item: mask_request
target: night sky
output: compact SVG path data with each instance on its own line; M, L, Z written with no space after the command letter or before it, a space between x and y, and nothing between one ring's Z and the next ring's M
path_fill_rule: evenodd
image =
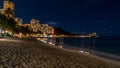
M35 18L40 20L40 23L48 23L54 26L55 27L61 27L65 30L69 31L70 32L85 33L89 33L96 32L100 35L120 35L120 30L119 32L120 26L120 1L118 0L9 0L15 2L15 16L18 17L22 18L24 23L29 23L32 18ZM2 7L2 4L3 0L0 0L0 7Z

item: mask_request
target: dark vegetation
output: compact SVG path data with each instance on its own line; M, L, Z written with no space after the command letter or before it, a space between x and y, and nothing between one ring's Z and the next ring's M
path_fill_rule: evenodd
M71 35L71 33L62 29L63 28L58 27L56 28L55 29L55 34L58 35L64 34L65 35Z
M4 15L5 14L0 14L0 26L1 26L5 29L3 30L8 30L13 33L18 33L16 34L20 33L27 34L35 33L33 34L38 33L43 33L39 31L38 32L34 32L32 31L27 27L19 26L16 21L12 18L9 18Z

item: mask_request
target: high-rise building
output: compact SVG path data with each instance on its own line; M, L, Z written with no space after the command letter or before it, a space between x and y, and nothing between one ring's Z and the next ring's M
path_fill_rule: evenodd
M17 25L21 26L22 24L22 19L21 19L17 17L16 16L15 20L17 23Z
M54 34L54 28L51 26L47 24L40 24L40 31L44 33L42 34Z
M4 15L8 17L9 18L14 18L14 10L15 10L14 6L15 4L14 3L7 0L4 0L3 9L3 11Z
M97 36L97 32L96 34L95 32L91 34L91 37L96 37Z
M54 28L52 26L48 26L47 34L54 34Z
M40 31L44 33L42 34L47 34L48 30L48 26L50 25L47 24L40 24Z
M33 19L32 19L30 23L31 27L31 28L34 32L38 32L36 31L40 30L40 25L39 20Z

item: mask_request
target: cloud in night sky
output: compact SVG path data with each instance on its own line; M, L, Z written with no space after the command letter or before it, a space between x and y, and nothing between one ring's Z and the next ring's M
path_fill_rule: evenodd
M97 32L103 34L109 33L120 34L120 30L119 32L120 26L119 28L120 24L120 0L39 0L33 1L35 0L30 0L28 4L28 1L26 0L9 0L15 2L15 16L17 16L23 19L23 23L29 23L32 18L41 19L39 20L43 23L51 24L49 25L56 27L61 27L66 30L70 32ZM2 6L3 0L0 0L0 9ZM72 25L72 29L71 27Z
M49 25L56 26L58 25L58 22L47 22Z

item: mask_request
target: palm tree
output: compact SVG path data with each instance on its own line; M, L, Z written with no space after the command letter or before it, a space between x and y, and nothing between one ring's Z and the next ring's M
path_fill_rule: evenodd
M15 23L14 19L6 17L4 14L0 14L0 25L1 25L6 29L4 30L8 30L12 32L15 32L17 28L16 27L16 21Z

